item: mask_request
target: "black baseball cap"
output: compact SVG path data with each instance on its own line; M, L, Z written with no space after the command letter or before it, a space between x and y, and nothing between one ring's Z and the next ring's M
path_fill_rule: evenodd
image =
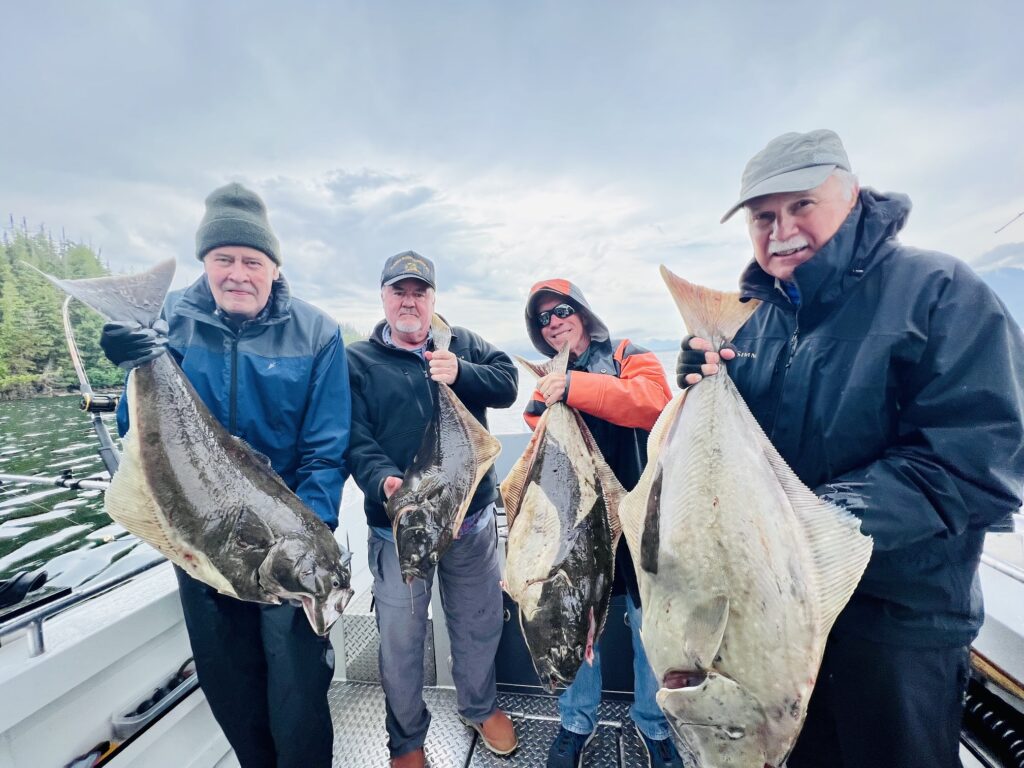
M434 264L430 259L410 250L392 256L386 262L381 275L381 287L393 284L407 278L415 278L427 283L430 287L436 289Z

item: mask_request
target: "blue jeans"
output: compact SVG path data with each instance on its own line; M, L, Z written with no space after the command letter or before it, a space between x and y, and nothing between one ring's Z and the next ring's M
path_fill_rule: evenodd
M634 702L630 709L630 715L641 732L650 739L661 740L669 737L670 731L667 721L656 703L655 696L659 686L651 669L640 639L642 611L627 591L626 605L632 637L634 672ZM577 734L590 734L596 729L602 686L599 643L595 643L593 665L583 662L572 684L560 695L558 703L562 727Z

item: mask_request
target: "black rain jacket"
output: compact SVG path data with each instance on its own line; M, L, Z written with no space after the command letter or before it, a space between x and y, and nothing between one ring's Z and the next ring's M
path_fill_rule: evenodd
M862 531L874 538L874 549L867 571L833 630L881 641L923 647L966 645L975 637L984 617L977 571L986 528L1005 521L1020 506L1024 463L1024 337L1002 303L966 264L950 256L903 246L895 239L910 210L909 198L863 189L859 201L831 241L793 273L801 300L797 309L754 261L741 278L742 298L764 301L734 338L739 356L728 364L729 373L767 435L805 485L845 506L862 519Z
M357 483L364 493L364 510L370 526L390 527L382 486L388 476L403 476L421 443L436 404L437 384L429 378L428 365L417 353L387 345L381 336L386 322L381 320L368 340L356 342L347 347L352 397L352 433L346 460ZM451 388L470 412L487 428L486 409L509 407L517 397L517 370L509 357L471 331L453 325L450 349L459 359L459 374ZM480 483L469 507L470 513L496 500L499 494L493 465Z

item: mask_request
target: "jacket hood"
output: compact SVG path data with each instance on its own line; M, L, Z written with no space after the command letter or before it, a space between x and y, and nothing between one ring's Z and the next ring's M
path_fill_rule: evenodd
M609 340L609 332L606 325L593 311L579 287L567 280L559 278L538 281L530 290L525 312L525 319L528 333L535 348L546 357L552 357L558 352L544 340L540 328L535 321L537 303L546 295L551 295L573 306L581 316L585 327L592 341L605 342Z

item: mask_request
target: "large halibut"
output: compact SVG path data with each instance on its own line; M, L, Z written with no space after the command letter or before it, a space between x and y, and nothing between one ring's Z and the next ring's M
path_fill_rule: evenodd
M342 550L327 526L285 485L266 459L230 433L212 415L169 352L133 369L127 382L130 428L122 441L122 460L105 495L105 508L110 517L150 545L195 578L234 598L277 605L285 599L300 602L314 631L325 636L350 599L350 553ZM46 276L57 286L111 320L133 320L149 328L158 317L176 266L173 258L142 274L68 281Z
M398 553L400 570L407 581L425 578L457 536L477 487L501 451L500 442L483 427L447 384L439 382L437 386L437 402L419 448L404 475L402 484L388 500L386 509L391 520ZM431 326L435 350L448 350L452 331L438 315L433 316Z
M593 646L603 630L611 594L615 552L620 533L617 508L626 492L604 459L589 428L576 410L560 402L550 405L541 416L529 445L501 485L508 526L505 590L518 603L521 628L541 684L551 693L557 684L570 685L583 662L594 663ZM542 365L519 361L539 378L553 371L566 372L569 352L568 343L555 358Z
M676 742L707 768L781 766L800 732L830 629L858 583L871 554L872 540L860 533L857 517L815 496L793 473L760 428L725 370L688 388L669 403L649 437L649 464L635 489L627 495L619 514L636 565L643 607L642 640L660 689L656 697L671 726ZM724 294L691 284L662 268L662 273L691 333L709 340L716 349L731 338L754 310L758 302L740 303L737 294Z

